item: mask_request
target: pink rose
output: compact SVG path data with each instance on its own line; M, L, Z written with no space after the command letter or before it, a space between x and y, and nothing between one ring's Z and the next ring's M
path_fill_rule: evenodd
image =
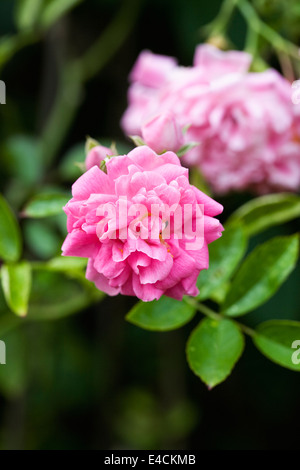
M208 268L208 244L220 237L223 227L214 217L222 212L222 206L190 184L188 178L188 170L182 167L178 158L173 152L167 152L160 156L145 145L132 150L128 155L114 157L107 161L107 174L95 166L81 176L74 184L72 189L73 197L64 208L67 215L68 234L62 248L63 255L89 258L86 276L101 290L110 295L122 294L136 296L145 301L159 299L163 294L180 300L184 294L194 296L198 293L196 282L200 270Z
M137 82L145 86L152 88L158 88L162 86L166 81L169 75L177 65L177 60L171 57L162 55L154 54L150 51L145 50L141 52L131 72L130 77L131 82Z
M169 112L166 112L153 117L144 124L141 129L142 137L147 145L153 149L156 153L161 153L167 150L174 151L174 152L178 151L184 142L184 136L182 130L177 121L173 113Z
M216 193L225 193L232 190L251 190L257 193L265 193L284 190L297 190L300 185L300 166L299 119L290 97L290 83L274 70L270 69L261 73L249 73L245 75L229 75L225 78L213 81L207 94L201 97L201 112L188 129L187 138L201 142L199 148L191 150L185 157L185 163L198 166ZM198 98L190 101L185 115L187 120L198 108Z
M127 131L128 135L135 135L140 134L141 123L144 121L144 116L148 119L151 114L152 102L154 105L154 99L160 88L168 82L168 79L177 66L177 62L174 58L162 55L155 54L146 50L141 52L132 70L129 78L132 84L129 90L129 100L132 105L124 114L121 125Z
M171 57L154 54L149 51L142 51L133 67L130 77L131 84L128 93L129 106L122 117L121 125L125 132L129 135L141 134L141 126L143 122L153 115L161 111L159 104L161 100L161 93L175 96L176 91L184 87L191 87L191 94L193 91L192 87L198 87L195 89L204 91L207 87L211 79L227 74L229 72L246 72L251 62L251 56L245 52L235 51L224 52L209 44L204 44L197 47L194 59L194 67L178 67L175 59ZM176 108L180 108L184 106L184 102L178 101ZM170 110L174 110L165 105L165 111Z
M216 193L226 193L233 190L239 191L248 190L258 193L286 190L297 191L300 186L300 111L291 99L291 84L273 69L260 73L247 73L251 57L247 54L236 51L222 52L210 45L202 45L197 48L193 67L174 67L159 89L152 90L147 86L148 94L144 94L144 105L137 105L135 99L131 100L131 93L135 94L141 83L133 82L129 91L129 106L122 119L122 125L126 132L131 133L131 125L135 130L135 134L141 135L143 122L150 116L172 111L181 128L189 126L185 136L185 142L199 142L198 146L190 150L183 158L183 162L190 166L198 166Z
M197 45L197 47L194 56L194 66L203 68L206 72L207 78L212 79L217 78L229 73L246 73L250 66L252 58L250 54L239 51L223 51L210 44Z
M101 145L97 145L90 150L87 155L85 162L86 169L88 170L94 166L96 166L95 165L99 167L101 163L107 156L111 156L113 154L111 149L103 146Z

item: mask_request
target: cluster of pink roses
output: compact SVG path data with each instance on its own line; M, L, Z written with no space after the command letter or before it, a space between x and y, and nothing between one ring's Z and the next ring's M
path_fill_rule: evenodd
M145 51L140 54L130 76L131 84L129 91L129 106L122 119L122 127L128 135L141 135L147 144L159 152L170 149L176 151L185 142L196 142L200 144L186 153L182 161L189 166L198 166L216 193L221 194L233 190L247 190L263 193L281 190L298 190L300 186L300 108L291 101L291 84L276 71L271 69L258 73L248 73L251 56L243 52L234 51L224 52L217 49L211 44L197 46L193 67L180 67L175 59ZM184 137L179 130L185 127L187 128Z

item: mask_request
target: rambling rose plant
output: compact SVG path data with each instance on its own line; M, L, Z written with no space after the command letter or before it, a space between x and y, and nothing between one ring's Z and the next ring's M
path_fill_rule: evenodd
M129 106L122 119L123 127L139 147L121 156L114 145L108 148L89 138L85 144L78 142L61 155L71 124L79 111L85 114L86 106L79 107L84 99L84 83L98 71L99 49L106 52L99 65L108 64L109 55L117 50L104 42L116 34L122 18L123 36L132 12L123 20L123 7L111 26L86 52L71 55L57 68L57 86L52 89L54 108L43 121L39 135L27 134L29 128L20 129L20 124L28 119L27 107L13 131L13 120L1 129L2 180L3 184L0 203L0 337L13 339L9 351L15 352L0 376L0 385L13 399L26 398L30 383L24 375L26 369L34 380L45 368L54 336L52 328L32 329L27 323L62 318L94 305L99 316L108 308L99 304L105 297L120 294L134 296L132 308L127 312L128 299L118 301L125 319L134 325L150 331L167 332L194 322L186 345L187 360L191 369L210 389L224 381L233 370L245 347L244 335L248 335L260 352L277 364L293 371L300 371L300 322L296 320L300 305L295 290L298 281L296 270L285 290L279 290L299 263L299 237L296 219L300 217L300 196L292 193L270 194L251 199L232 212L228 203L225 231L217 218L223 207L190 183L189 170L181 165L178 155L183 155L184 164L198 167L217 194L234 190L251 190L261 193L282 189L295 190L299 188L300 128L299 79L292 85L277 72L269 68L263 72L249 73L251 57L247 52L231 51L223 52L208 44L197 47L193 67L180 67L175 59L145 51L140 54L130 75ZM298 47L282 38L259 18L249 2L227 0L218 16L208 27L209 40L226 46L227 28L231 10L238 8L248 24L246 50L255 50L255 61L260 65L271 56L262 49L270 39L282 63L283 72L293 80L293 61L299 60ZM17 38L18 46L28 45L21 26L32 2L15 2L18 10L15 37L4 38L4 46ZM61 330L63 352L80 354L84 345L79 335L66 336L70 323ZM23 353L34 337L39 338L39 331L43 334L28 357L39 357L39 366L27 367ZM115 334L115 322L124 320L115 315L109 328L96 335L96 342L110 331L106 343L117 342L121 336ZM176 406L165 410L170 429L186 410ZM35 18L29 30L37 40L43 30ZM80 169L83 173L72 186L72 199L65 185L77 179ZM147 337L131 328L138 339L133 348ZM264 310L256 311L270 300L278 290L278 296ZM8 118L15 107L12 87ZM28 325L21 336L10 331ZM166 350L169 364L172 359L167 350L176 346L172 339ZM116 103L117 96L106 101L111 110ZM96 351L93 347L86 356L88 363ZM69 135L84 136L85 128ZM261 231L273 229L263 235L264 243L259 242ZM253 313L252 319L243 321L240 317ZM100 112L106 116L105 99ZM91 112L100 110L92 101ZM197 323L196 314L205 315ZM172 367L177 368L177 352ZM69 388L59 390L69 396ZM175 381L182 376L170 374ZM175 439L180 435L176 426ZM239 205L237 196L231 199ZM63 257L59 253L63 242Z

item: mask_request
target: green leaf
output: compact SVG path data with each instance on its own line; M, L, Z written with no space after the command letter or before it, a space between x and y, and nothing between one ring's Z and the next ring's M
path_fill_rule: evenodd
M91 282L87 280L85 274L87 263L87 259L84 258L59 256L52 259L47 262L41 262L33 263L32 267L35 271L38 270L42 270L51 272L64 273L68 278L75 279L84 287L90 292L91 296L97 300L98 295L99 291Z
M72 278L74 273L74 278L70 279L69 272L53 272L41 269L41 270L33 270L32 285L30 296L28 313L26 317L22 318L14 315L8 311L1 310L0 315L0 337L20 326L32 321L48 321L57 320L77 313L94 303L101 301L106 295L94 287L89 281L83 282L77 279L76 272L72 270Z
M225 319L219 320L215 320L208 318L204 318L190 336L187 345L187 358L190 367L210 389L217 385L226 379L243 352L244 346L244 337L238 327L233 321Z
M63 207L69 200L70 196L63 194L46 194L42 193L42 194L37 195L28 202L23 211L22 215L27 217L38 218L47 217L55 215L62 213Z
M261 353L265 355L269 359L278 364L291 370L300 371L300 322L285 320L272 320L260 324L256 329L256 332L253 338L254 343Z
M224 301L229 290L230 286L230 282L229 281L222 284L210 294L210 299L219 304L222 304Z
M25 261L23 261L17 264L7 265L3 265L1 269L1 281L5 299L10 309L17 315L22 317L27 315L28 305L31 287L31 267L29 263Z
M64 272L68 271L81 270L86 268L87 263L87 259L83 258L75 257L69 257L59 256L61 257L56 257L52 259L48 262L43 265L43 268L52 271Z
M295 218L300 217L300 197L294 194L286 193L276 194L266 195L252 200L240 207L228 220L232 222L238 220L243 222L246 231L249 236L256 234L272 226L281 224Z
M16 9L15 14L16 24L19 30L26 30L32 28L36 23L43 4L45 0L18 0L16 5Z
M228 280L237 266L246 251L247 241L243 228L241 224L233 224L227 227L221 237L209 246L209 269L201 271L197 281L197 286L200 292L197 298L203 300L211 297L212 293Z
M164 296L157 300L150 302L143 302L141 301L136 304L126 316L126 320L135 325L148 330L157 331L169 331L181 327L192 319L196 311L194 307L183 302Z
M225 315L234 316L242 315L254 309L268 300L273 295L295 267L298 256L299 240L298 235L283 237L276 237L255 248L246 259L242 265L234 278L222 308Z
M12 211L8 205L5 199L0 195L0 258L8 262L13 262L17 261L20 257L21 253L21 237L20 230L15 217Z

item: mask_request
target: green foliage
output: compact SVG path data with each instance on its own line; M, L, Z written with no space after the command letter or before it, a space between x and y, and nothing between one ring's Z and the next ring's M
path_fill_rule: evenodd
M242 334L239 329L233 321L225 319L217 320L206 318L200 322L196 329L192 333L187 344L187 354L188 362L191 368L210 389L217 385L226 379L243 352L244 346L244 339Z
M253 338L254 343L261 353L274 362L291 370L300 371L300 354L297 353L296 348L300 348L300 322L284 320L271 320L260 324L256 329Z
M1 281L4 294L7 303L10 309L17 315L22 317L27 315L28 309L28 304L30 295L31 283L31 266L26 260L19 263L8 265L3 265L1 269Z
M63 257L59 256L61 257L54 258L50 260L45 265L44 263L43 268L50 271L65 272L70 272L72 273L79 270L84 270L82 269L86 268L87 260L83 258L71 257Z
M197 283L200 293L197 298L203 300L211 297L211 294L229 279L244 255L247 247L247 239L244 232L244 227L240 224L232 224L225 228L221 238L217 240L210 246L209 253L209 269L200 273Z
M157 301L148 302L146 303L141 301L136 304L127 315L126 319L137 326L150 330L157 331L166 331L175 329L182 326L191 320L195 313L195 308L188 304L163 296Z
M28 202L25 207L23 211L23 216L28 217L35 218L39 218L48 217L61 214L63 208L70 199L70 195L62 194L46 194L42 193L42 194L37 195Z
M182 326L192 319L197 309L209 317L201 322L192 333L187 344L187 356L190 367L210 389L228 378L244 347L244 341L241 329L252 337L256 345L266 356L287 367L298 370L290 361L291 353L289 344L285 352L288 357L286 360L278 358L282 346L272 342L274 338L268 338L260 331L265 331L264 324L255 331L223 316L236 317L252 311L271 297L286 279L296 265L299 251L299 239L298 235L276 237L258 246L245 258L237 272L235 271L245 254L247 246L247 231L243 225L248 223L242 217L241 221L235 220L228 224L222 237L210 246L210 266L208 270L200 273L197 284L200 290L197 300L212 299L221 305L221 315L212 311L201 304L187 298L182 302L165 297L150 303L138 302L126 316L127 320L142 328L155 331L168 331ZM277 205L278 199L272 202ZM280 333L280 322L277 328ZM266 223L264 229L270 226ZM292 336L288 336L289 343Z
M18 0L16 4L15 15L15 19L17 27L21 30L25 30L30 29L34 27L38 21L39 15L41 11L44 1L42 0Z
M254 4L258 12L271 23L273 27L280 31L284 32L284 36L285 35L296 42L299 37L299 32L300 8L298 0L278 0L274 1L266 0L254 0Z
M0 194L0 221L1 219L0 228L0 258L8 262L14 262L18 260L21 254L21 235L20 231L19 226L13 213L11 209L5 199Z
M270 227L287 222L300 216L300 197L295 194L272 194L256 198L251 200L242 206L229 217L229 222L237 221L241 221L244 225L245 230L248 236L252 236Z
M298 235L286 237L277 237L255 248L251 254L247 257L234 278L231 286L226 296L222 309L225 314L229 316L238 316L247 313L268 300L277 290L294 268L298 259L299 245L299 239Z

